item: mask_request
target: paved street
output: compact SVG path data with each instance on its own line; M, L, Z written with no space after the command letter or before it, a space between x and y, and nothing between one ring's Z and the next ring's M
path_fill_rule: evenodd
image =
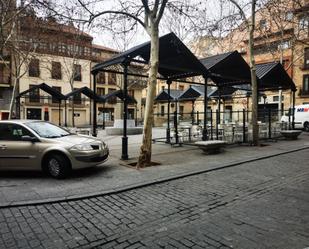
M292 248L304 248L309 247L309 165L309 149L297 152L193 176L110 195L82 200L39 205L0 209L0 247L5 248L139 248Z

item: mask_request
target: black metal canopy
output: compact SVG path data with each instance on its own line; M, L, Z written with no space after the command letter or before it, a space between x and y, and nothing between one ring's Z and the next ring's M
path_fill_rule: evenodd
M45 83L41 83L41 84L33 86L34 87L29 88L29 89L22 92L17 96L16 97L16 98L20 98L28 93L32 92L37 89L40 89L49 94L53 97L59 100L63 100L67 98L57 90L49 86Z
M198 85L190 85L190 87L185 90L181 95L180 97L179 95L179 100L185 101L186 100L195 100L200 97L204 98L204 93L205 91L204 86ZM207 92L208 99L209 97L214 91L211 87L208 87Z
M85 86L86 87L79 88L65 95L66 100L67 99L73 96L81 93L88 97L89 98L97 101L98 102L105 102L105 98L100 96L96 94L89 88Z
M200 75L208 76L208 71L203 65L195 56L182 42L174 33L170 33L159 38L159 67L158 71L160 75L167 79L178 79ZM148 64L150 59L150 41L134 47L114 57L107 61L100 63L93 67L92 72L94 74L100 71L105 71L103 69L113 65L134 62L138 62Z
M232 87L225 87L219 90L220 89L218 89L213 92L210 97L215 99L220 98L231 98L233 93L237 91L238 89L239 91L239 89Z
M246 62L238 51L232 51L234 52L229 52L217 55L204 58L200 60L210 73L213 81L219 86L230 86L244 84L250 84L251 80L250 68Z
M175 90L171 89L170 92L170 94L168 94L168 89L167 91L166 89L162 91L156 96L155 101L160 102L164 102L169 100L172 101L177 101L184 91L180 90Z
M101 97L104 98L106 102L109 99L113 97L117 97L122 100L124 100L124 95L123 90L117 90L115 91L114 91L110 93L103 96ZM137 103L136 99L133 97L129 95L127 95L127 100L129 104L133 104Z
M267 63L259 64L256 65L256 73L258 80L259 78L258 86L259 90L274 90L281 89L285 90L289 89L293 91L296 91L296 87L293 81L287 73L280 62L271 62L271 63Z

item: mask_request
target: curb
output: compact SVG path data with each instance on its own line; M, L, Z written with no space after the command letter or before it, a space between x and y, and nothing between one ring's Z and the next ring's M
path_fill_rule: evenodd
M215 171L233 167L247 163L253 162L270 158L278 156L292 153L304 150L309 149L309 146L304 146L299 148L273 154L234 162L229 164L225 164L221 166L214 166L213 168L193 171L188 173L184 173L178 174L172 176L155 179L151 181L136 183L138 184L132 184L114 189L105 191L95 192L97 193L79 195L67 197L53 198L41 200L30 201L18 202L14 202L11 204L4 205L0 205L0 209L10 208L15 207L32 206L58 203L72 201L76 201L90 198L94 198L106 195L115 194L140 188L162 183L187 177L196 175Z

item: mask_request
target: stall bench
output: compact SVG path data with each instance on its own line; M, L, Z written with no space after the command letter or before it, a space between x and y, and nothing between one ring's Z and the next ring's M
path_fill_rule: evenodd
M301 130L282 130L280 131L281 135L282 135L288 140L296 140L298 137L302 132Z
M221 148L226 147L224 146L228 143L226 141L220 140L211 140L207 141L199 141L195 142L195 145L199 147L201 149L207 154L214 154L219 153L221 152Z

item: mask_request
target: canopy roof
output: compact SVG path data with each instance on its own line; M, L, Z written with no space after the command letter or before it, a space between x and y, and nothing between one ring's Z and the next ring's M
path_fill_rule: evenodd
M40 89L49 94L53 97L59 100L63 100L67 98L57 90L49 86L45 83L41 83L41 84L33 86L34 87L29 88L29 89L22 92L15 98L19 98L28 93L32 92L37 89Z
M230 86L244 84L250 84L251 80L250 68L238 51L229 52L217 55L204 58L200 60L207 69L212 76L213 81L219 86Z
M283 67L281 63L277 62L272 62L268 63L258 64L256 66L256 73L257 77L259 80L258 84L258 88L264 90L272 90L281 89L285 90L290 89L295 92L296 88L296 87L293 81Z
M124 100L124 97L123 90L117 90L115 91L114 91L103 96L104 99L107 100L113 97L117 97L122 100ZM133 104L137 103L136 99L133 97L129 95L127 95L127 99L128 103Z
M205 90L204 86L198 85L192 85L182 93L180 97L179 95L179 100L194 100L200 97L204 97L204 90ZM208 98L209 98L211 94L215 91L212 87L208 87L207 92L207 94Z
M238 89L239 91L239 89L232 87L224 87L219 90L220 89L217 89L212 93L210 97L213 98L219 98L219 96L222 98L227 98L225 97L231 98L233 93L237 91Z
M91 99L95 99L98 102L105 102L105 98L100 96L96 94L89 88L85 86L86 87L79 88L71 92L66 95L65 96L66 100L67 99L73 96L81 93L85 95L86 96Z
M158 102L162 101L162 102L170 100L171 101L177 101L184 91L180 90L175 90L171 89L170 91L170 95L168 94L168 90L166 89L162 91L156 96L155 101L159 101Z
M200 75L208 75L208 71L203 65L195 56L181 41L174 33L170 33L159 38L159 66L158 71L160 75L167 79L178 79ZM132 62L138 62L148 64L150 60L150 41L134 47L114 57L107 61L100 63L93 67L92 73L96 73L100 71L105 71L103 69L113 65Z

